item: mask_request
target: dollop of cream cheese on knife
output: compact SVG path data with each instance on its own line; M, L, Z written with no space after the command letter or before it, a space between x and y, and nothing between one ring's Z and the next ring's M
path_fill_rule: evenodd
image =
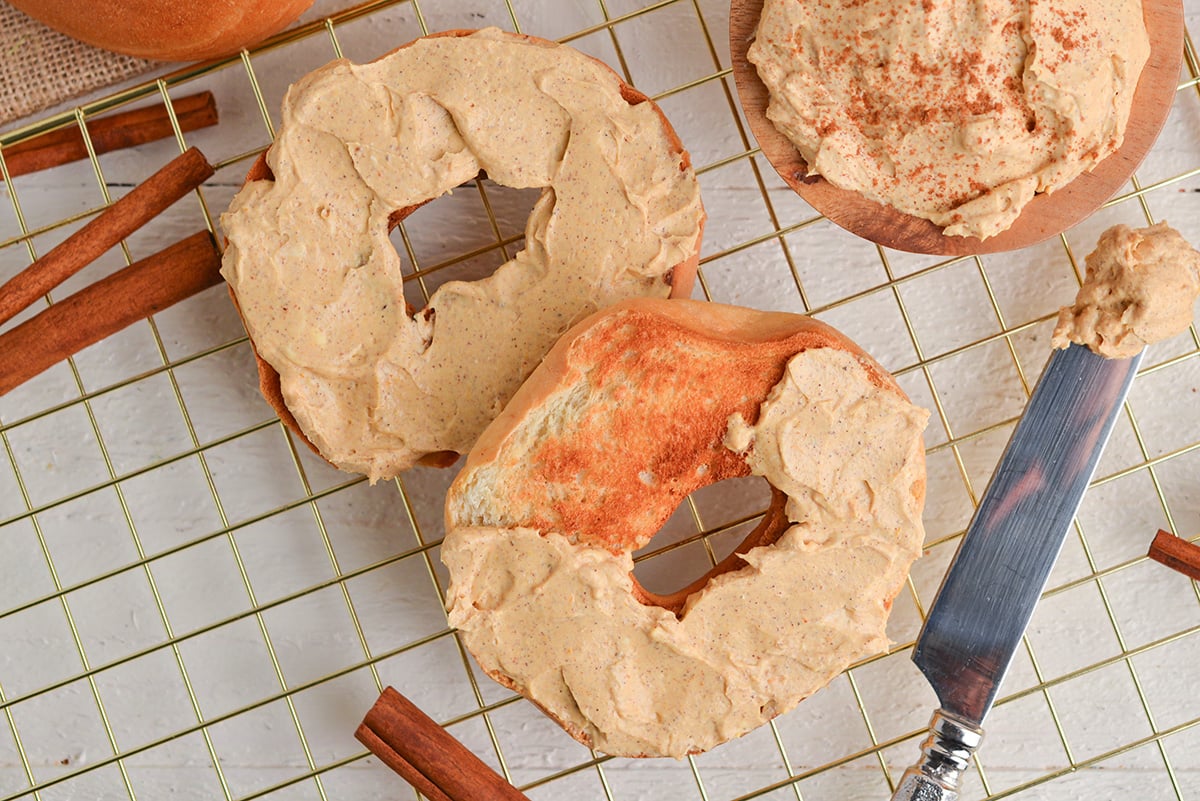
M1131 358L1148 345L1182 333L1193 322L1193 308L1200 291L1200 254L1175 230L1163 221L1149 227L1133 229L1125 225L1112 226L1101 235L1096 250L1086 257L1086 276L1073 305L1061 308L1052 341L1053 348L1066 348L1074 341L1107 358Z

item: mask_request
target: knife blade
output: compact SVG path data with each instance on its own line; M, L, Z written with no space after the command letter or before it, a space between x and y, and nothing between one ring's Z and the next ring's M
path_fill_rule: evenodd
M1119 360L1105 359L1078 345L1053 352L983 496L935 598L911 657L933 687L940 706L931 719L929 735L922 744L923 759L904 773L892 801L955 801L958 781L983 736L982 725L1041 594L1143 356Z

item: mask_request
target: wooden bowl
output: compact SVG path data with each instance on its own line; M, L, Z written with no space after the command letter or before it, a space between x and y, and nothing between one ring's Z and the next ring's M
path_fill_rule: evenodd
M1052 237L1085 219L1126 183L1157 137L1169 113L1179 79L1183 50L1183 12L1181 0L1143 0L1143 12L1151 43L1150 56L1140 76L1122 146L1092 169L1050 194L1039 194L1028 204L1010 228L988 239L944 235L939 225L865 198L855 191L840 189L819 176L808 176L808 166L791 142L765 117L769 92L746 57L761 15L763 0L730 0L730 44L733 70L742 107L760 148L786 183L822 214L850 232L884 246L910 252L947 255L969 255L1019 249Z

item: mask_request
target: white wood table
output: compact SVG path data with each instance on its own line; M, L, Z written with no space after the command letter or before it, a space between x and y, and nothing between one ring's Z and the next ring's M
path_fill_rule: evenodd
M1093 217L1058 239L1018 252L945 260L877 248L820 218L781 182L758 152L739 116L729 65L724 0L417 0L320 20L346 3L324 2L286 43L163 84L176 97L207 89L216 95L222 123L187 135L220 168L197 196L189 197L53 294L57 299L218 219L254 155L271 140L258 97L274 123L287 84L336 55L366 61L429 30L493 25L566 41L606 61L662 105L697 164L709 215L697 298L813 314L844 330L891 369L915 401L935 411L928 432L928 547L892 615L892 651L855 667L773 725L685 761L611 759L589 753L524 701L480 675L448 629L440 598L447 579L438 557L443 492L455 472L419 469L377 487L328 467L290 437L258 395L251 351L224 288L215 288L111 337L0 399L0 798L352 799L414 797L351 737L382 685L393 684L535 799L781 799L878 801L912 759L935 699L907 656L922 616L1047 354L1053 312L1074 297L1084 256L1107 225L1165 219L1200 244L1200 87L1194 48L1165 131L1130 185ZM1157 528L1200 535L1200 346L1193 330L1152 348L996 709L963 797L1200 799L1200 593L1192 582L1143 558ZM16 179L0 206L0 281L10 277L82 224L109 196L118 197L180 151L169 140ZM422 272L410 285L414 305L444 280L484 275L518 247L533 193L469 186L416 212L393 238L408 269ZM679 509L637 568L652 589L679 587L735 544L767 502L765 485L745 480L708 487ZM1200 0L1185 0L1188 28L1200 33Z

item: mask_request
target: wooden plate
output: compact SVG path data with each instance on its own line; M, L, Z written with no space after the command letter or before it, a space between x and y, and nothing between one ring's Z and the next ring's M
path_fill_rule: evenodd
M755 33L764 0L731 0L730 41L733 71L742 107L760 148L785 182L821 213L840 226L871 241L894 249L927 254L965 255L1015 250L1054 236L1086 218L1124 185L1151 147L1169 114L1179 79L1183 50L1183 12L1181 0L1143 0L1143 12L1151 43L1151 51L1137 87L1122 147L1094 168L1053 193L1036 195L1008 230L987 239L943 235L940 226L870 200L853 191L840 189L818 176L807 177L808 166L791 143L765 116L769 93L746 55Z

